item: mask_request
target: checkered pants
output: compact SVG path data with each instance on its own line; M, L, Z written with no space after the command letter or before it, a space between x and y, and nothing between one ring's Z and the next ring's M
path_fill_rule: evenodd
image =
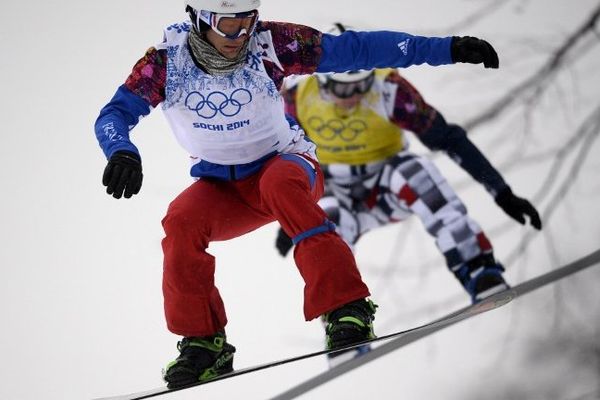
M351 247L355 244L359 237L374 228L405 219L414 213L418 216L429 234L434 237L438 248L444 256L450 271L455 272L464 263L484 254L492 254L492 246L478 224L468 216L466 208L435 165L426 158L404 151L385 162L367 167L348 166L345 170L340 166L327 168L326 194L318 203L336 224L338 232Z

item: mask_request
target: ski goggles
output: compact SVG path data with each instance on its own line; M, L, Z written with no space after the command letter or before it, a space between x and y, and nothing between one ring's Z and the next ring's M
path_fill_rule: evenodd
M258 18L258 11L255 10L247 12L226 14L227 13L218 13L202 10L200 13L200 19L206 23L219 35L228 39L236 39L243 35L251 35L255 29Z
M349 98L357 94L365 94L371 89L376 75L372 74L362 80L354 82L344 82L336 81L332 79L328 79L324 86L325 89L335 96L342 99Z

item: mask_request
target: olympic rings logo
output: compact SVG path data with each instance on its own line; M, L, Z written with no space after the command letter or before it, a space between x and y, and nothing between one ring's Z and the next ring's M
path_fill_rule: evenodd
M336 119L332 119L325 121L319 117L314 116L308 119L308 125L310 130L316 132L322 139L329 141L333 140L338 135L343 141L350 142L354 140L362 133L368 129L367 125L364 121L358 120L353 120L346 124L342 120Z
M224 116L231 117L239 114L243 106L252 101L252 94L247 89L239 88L232 92L229 96L225 93L219 91L213 92L206 96L196 91L190 93L185 100L185 104L188 109L197 113L201 117L208 119L215 117L219 113Z

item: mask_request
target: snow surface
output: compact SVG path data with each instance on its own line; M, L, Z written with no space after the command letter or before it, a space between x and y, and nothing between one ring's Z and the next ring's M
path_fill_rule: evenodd
M145 179L140 196L119 202L104 194L100 176L106 163L92 132L96 115L147 48L161 40L164 25L186 18L181 3L155 0L37 1L4 3L0 21L0 39L4 57L0 65L2 144L0 148L1 221L0 282L0 398L8 400L49 399L88 399L161 386L160 369L176 355L176 337L166 330L162 311L160 221L170 200L189 184L187 155L177 146L159 110L142 121L132 136L143 155ZM503 308L457 325L361 368L306 395L303 399L525 399L600 399L600 268L596 267L522 298ZM470 131L471 138L498 166L517 194L533 200L544 217L545 229L539 234L508 219L482 188L442 155L434 159L493 241L498 259L507 263L507 279L516 284L592 252L600 242L600 196L598 132L587 136L588 141L576 141L578 129L600 104L600 27L570 52L567 62L542 93L517 103L499 117ZM587 19L598 2L589 0L447 0L343 2L263 0L262 18L302 23L322 28L337 20L362 29L391 29L432 36L473 35L489 39L499 52L502 67L496 71L469 65L411 67L403 72L450 121L466 123L540 69L569 35ZM210 246L218 261L217 281L228 308L228 338L238 349L235 364L239 368L322 349L323 337L319 322L302 321L302 281L290 257L282 260L273 248L276 226L272 224L242 238ZM383 334L416 326L469 303L416 218L369 234L357 246L357 260L378 304L376 332ZM320 357L169 395L168 399L265 399L326 368L325 360ZM558 149L571 150L558 160ZM413 139L414 151L424 151Z

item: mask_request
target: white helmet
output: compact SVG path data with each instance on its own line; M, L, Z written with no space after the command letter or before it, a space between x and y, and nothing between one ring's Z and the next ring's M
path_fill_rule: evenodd
M218 13L228 13L226 14L247 12L258 9L260 5L260 0L185 0L185 5L199 11L202 10Z
M255 28L258 20L258 14L257 9L260 5L260 0L185 0L186 10L188 13L191 21L197 31L201 32L210 28L220 35L227 38L234 39L243 34L251 35ZM247 18L252 18L250 25L237 32L229 34L220 30L219 25L220 18L225 17L225 13L228 17L233 16Z
M331 80L342 83L352 83L364 80L374 74L374 70L358 70L354 71L351 71L340 73L320 74L325 76L325 80Z

